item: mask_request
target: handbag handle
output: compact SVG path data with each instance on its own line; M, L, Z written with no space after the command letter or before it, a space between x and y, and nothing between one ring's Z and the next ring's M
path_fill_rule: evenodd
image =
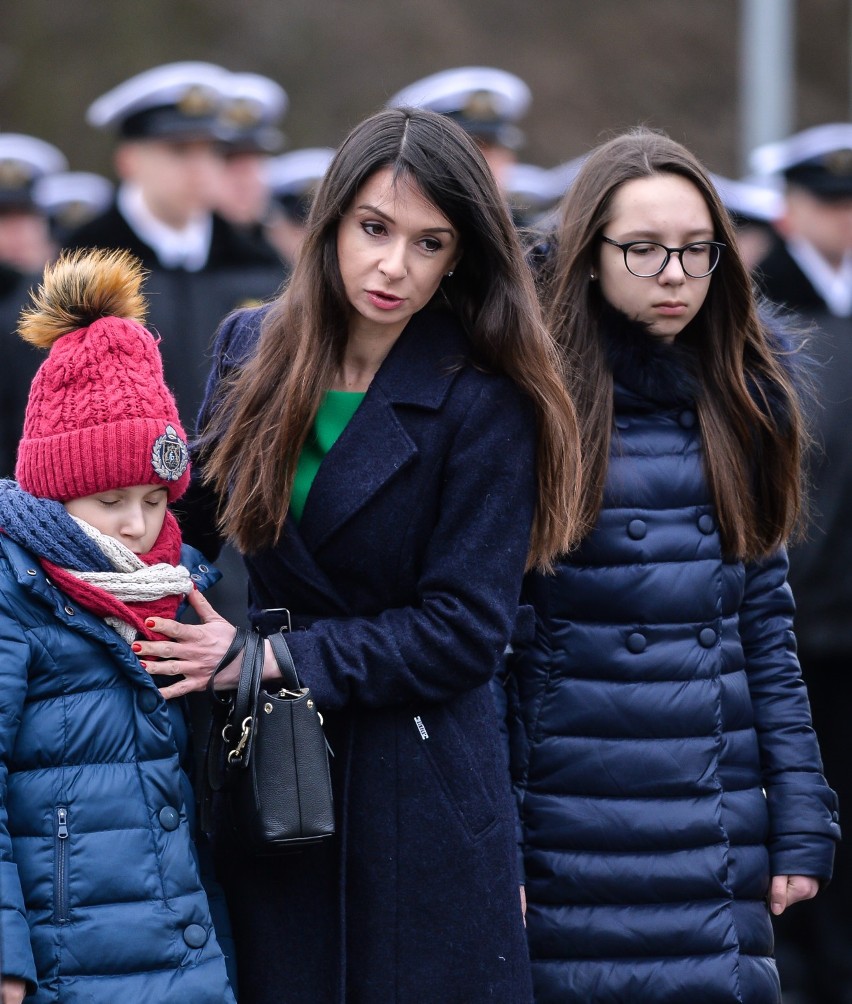
M297 675L293 659L282 630L269 635L268 638L286 689L298 694L302 688Z
M230 703L230 697L223 697L215 690L214 683L216 677L245 647L249 633L245 628L237 627L235 634L227 650L214 669L208 681L206 689L209 697L216 703L225 705Z
M264 661L264 647L262 637L255 631L250 631L248 635L241 665L239 680L234 705L233 719L235 724L242 730L236 745L228 754L227 759L229 767L244 769L249 765L256 722L256 707Z

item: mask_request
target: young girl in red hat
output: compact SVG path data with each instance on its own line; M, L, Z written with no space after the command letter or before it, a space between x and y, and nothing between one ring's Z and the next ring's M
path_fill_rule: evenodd
M138 637L154 638L145 622L154 616L175 616L186 594L216 577L196 553L182 547L180 530L167 505L183 495L189 481L188 454L174 400L164 383L157 341L142 325L141 266L123 251L72 254L50 267L19 327L23 339L50 351L31 387L16 471L17 481L0 481L0 950L3 1004L26 1000L67 1004L143 1000L220 1004L233 1001L190 833L192 796L181 762L188 735L180 704L167 704L129 646Z

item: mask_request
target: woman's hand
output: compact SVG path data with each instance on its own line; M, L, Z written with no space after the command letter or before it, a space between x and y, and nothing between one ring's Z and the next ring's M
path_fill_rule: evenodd
M2 978L2 1004L21 1004L26 993L26 981L14 978Z
M781 915L787 907L797 902L815 897L819 889L819 881L814 877L795 875L781 875L772 877L769 897L770 909L775 916Z
M215 668L228 649L236 631L235 627L217 613L197 589L188 593L188 602L199 617L200 624L185 624L169 619L151 618L146 621L146 626L166 637L167 641L150 641L140 637L131 646L147 671L153 675L184 676L181 680L160 690L164 698L169 699L180 697L194 691L204 690ZM223 689L235 688L239 677L239 655L217 676L216 684Z

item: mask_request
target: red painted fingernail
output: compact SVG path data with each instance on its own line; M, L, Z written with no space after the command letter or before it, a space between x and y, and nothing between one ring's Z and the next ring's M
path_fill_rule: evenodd
M192 584L193 590L198 590L198 587L196 583L194 581Z
M137 653L141 652L142 648L141 643L135 642L130 646L133 652Z
M153 619L149 618L145 620L145 626L149 628L153 628L155 626L155 622Z
M143 669L147 669L147 663L145 662L140 660L140 665Z

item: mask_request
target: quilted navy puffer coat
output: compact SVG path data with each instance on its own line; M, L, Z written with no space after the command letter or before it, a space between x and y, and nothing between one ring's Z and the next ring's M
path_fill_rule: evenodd
M227 1004L233 1001L198 870L187 818L191 795L179 762L180 716L162 700L153 682L119 635L52 586L31 554L0 534L0 949L3 974L39 983L28 1003L91 1004ZM184 563L199 555L185 548ZM205 565L192 571L204 576Z
M701 438L689 382L670 349L636 343L650 337L636 331L615 336L615 425L603 510L592 532L553 577L531 576L525 594L537 613L535 640L517 651L508 681L515 708L512 760L519 792L528 901L527 921L538 1004L723 1004L775 1004L780 998L766 898L771 874L802 874L829 879L838 829L835 796L825 782L795 650L792 597L786 582L787 559L783 551L757 565L725 561L702 461Z

